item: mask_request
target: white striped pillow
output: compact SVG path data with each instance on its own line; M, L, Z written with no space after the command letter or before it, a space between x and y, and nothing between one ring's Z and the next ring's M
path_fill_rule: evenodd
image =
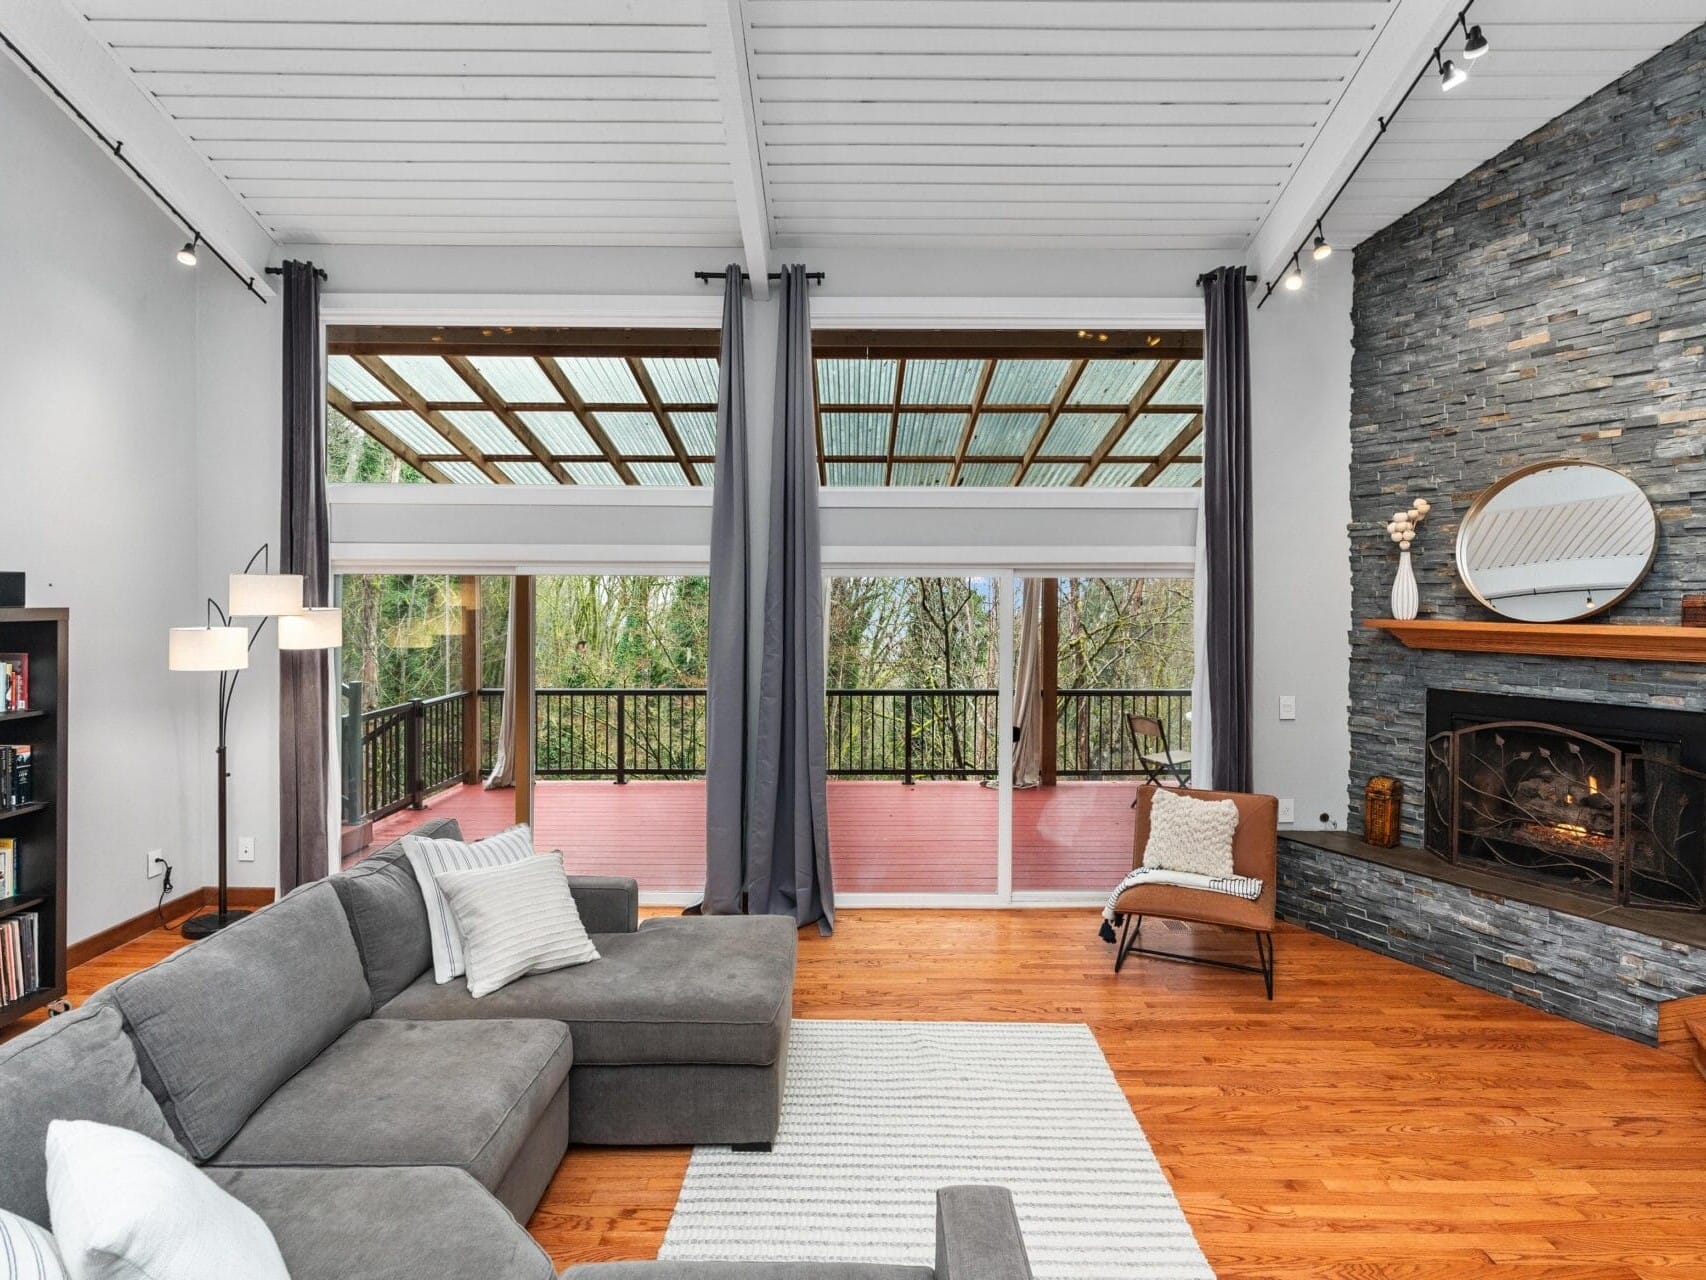
M551 853L495 868L444 872L436 878L463 937L468 991L475 999L491 993L526 974L547 972L600 959L586 932L564 874L561 853Z
M534 856L530 827L520 824L474 843L409 835L403 838L404 851L420 886L428 918L435 981L441 985L465 973L462 936L435 878L444 872L501 866Z
M6 1268L0 1274L12 1280L68 1280L55 1240L45 1229L13 1213L0 1208L0 1267Z

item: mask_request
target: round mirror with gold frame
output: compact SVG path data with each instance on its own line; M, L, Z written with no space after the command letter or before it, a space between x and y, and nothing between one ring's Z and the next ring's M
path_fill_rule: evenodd
M1651 568L1657 549L1658 521L1650 501L1632 480L1609 467L1581 461L1555 461L1529 465L1507 474L1479 496L1459 526L1456 547L1457 570L1466 587L1486 608L1514 620L1545 623L1576 621L1604 612L1628 597Z

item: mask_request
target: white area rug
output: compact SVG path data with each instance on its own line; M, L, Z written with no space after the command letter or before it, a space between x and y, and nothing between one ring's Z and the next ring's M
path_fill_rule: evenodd
M697 1147L659 1256L672 1259L823 1260L930 1265L934 1259L934 1191L956 1182L1003 1184L1014 1193L1036 1280L1214 1280L1209 1267L1090 1028L1077 1024L794 1021L780 1133L771 1154L737 1153L726 1147Z

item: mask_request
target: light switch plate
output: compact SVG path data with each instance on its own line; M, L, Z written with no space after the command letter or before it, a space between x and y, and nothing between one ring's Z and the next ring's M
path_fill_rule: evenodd
M1280 798L1278 804L1278 822L1283 823L1290 823L1295 821L1295 801L1291 798Z
M1279 699L1279 719L1283 721L1296 720L1296 697L1292 695L1281 695Z

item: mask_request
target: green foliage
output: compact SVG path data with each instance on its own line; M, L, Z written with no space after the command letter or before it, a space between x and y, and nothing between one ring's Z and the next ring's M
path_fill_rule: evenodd
M425 477L357 427L335 409L327 407L327 476L331 483L427 483Z

